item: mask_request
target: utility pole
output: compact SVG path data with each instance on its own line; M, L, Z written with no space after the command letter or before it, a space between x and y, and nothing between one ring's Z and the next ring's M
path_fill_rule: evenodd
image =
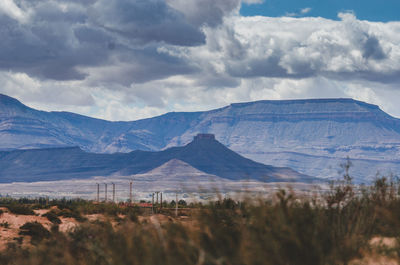
M105 202L107 202L107 183L105 183Z
M100 197L99 199L100 195L100 185L101 184L97 183L97 201L99 204Z
M176 193L176 203L175 214L177 218L178 216L178 193Z
M159 199L159 195L158 197L159 193L160 192L156 192L156 206L158 206Z
M159 193L160 192L156 192L156 205L155 209L156 213L158 213L158 209L159 195L158 197Z
M130 185L130 192L129 196L130 204L134 203L133 202L132 189L133 182L131 180Z
M112 200L114 204L115 202L115 183L112 183L113 187L113 195Z
M154 214L154 193L152 193L152 214Z

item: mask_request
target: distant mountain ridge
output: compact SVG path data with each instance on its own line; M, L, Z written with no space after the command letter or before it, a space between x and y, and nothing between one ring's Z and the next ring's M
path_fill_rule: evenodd
M46 112L34 110L7 96L0 95L0 149L6 150L15 149L78 146L85 151L99 153L129 152L135 150L156 151L189 143L197 133L213 133L220 142L242 155L262 163L292 167L308 175L323 177L333 177L338 175L337 170L342 160L348 156L355 161L353 174L360 179L374 177L377 170L387 169L385 163L393 161L400 157L400 120L385 113L378 106L351 99L266 100L246 103L235 103L225 107L209 111L199 112L173 112L152 118L129 122L111 122L66 112ZM308 161L307 155L319 156L319 162L305 166L298 166L303 159ZM379 161L372 167L357 163L357 159L370 159ZM394 161L389 169L395 173L400 171L400 164ZM329 159L331 169L322 168ZM286 152L296 152L296 158L289 156ZM279 162L274 158L279 157ZM380 162L384 163L380 168Z
M6 151L0 152L0 182L18 182L22 181L29 182L88 178L96 176L104 176L117 175L126 176L146 173L174 160L179 160L204 173L231 180L256 180L266 182L296 181L309 182L315 179L299 173L289 168L280 168L269 166L249 160L230 150L214 139L204 138L200 135L184 147L173 147L160 152L136 151L128 153L102 154L88 153L83 151L78 147Z

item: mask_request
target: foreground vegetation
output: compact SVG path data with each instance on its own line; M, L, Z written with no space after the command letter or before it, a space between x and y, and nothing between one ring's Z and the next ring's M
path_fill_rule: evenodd
M205 205L193 205L194 209L186 212L186 218L174 216L173 212L166 209L157 215L147 216L143 209L136 207L123 207L113 204L100 204L79 200L70 201L66 200L40 201L1 199L0 205L20 214L31 214L33 209L44 208L52 209L45 215L54 225L48 230L38 223L28 223L21 227L21 235L31 237L31 244L25 247L17 242L8 244L7 248L0 253L0 264L80 264L84 265L133 264L269 264L273 265L300 264L349 264L368 255L383 255L395 260L399 260L400 248L397 242L400 237L400 210L399 183L393 179L381 178L376 180L373 186L353 186L350 177L346 175L343 181L333 184L328 192L311 198L299 198L293 192L282 190L269 200L260 199L255 203L244 200L240 203L227 199ZM79 221L79 225L67 233L59 232L58 227L61 216L69 216ZM392 247L371 248L370 242L373 237L394 239L396 243ZM95 213L105 215L105 220L89 221L85 216Z

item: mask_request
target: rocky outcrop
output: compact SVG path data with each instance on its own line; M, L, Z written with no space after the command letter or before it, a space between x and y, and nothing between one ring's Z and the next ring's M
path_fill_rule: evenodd
M397 160L400 155L400 120L390 116L374 105L350 99L325 99L262 101L232 104L223 108L202 112L174 112L152 118L129 122L110 122L65 112L44 112L28 108L18 101L9 97L0 95L0 149L6 150L15 149L78 146L84 151L100 153L129 152L135 150L158 151L171 147L184 145L192 141L193 137L199 133L214 134L217 140L242 155L263 163L272 164L274 155L279 158L279 164L291 167L309 175L319 171L324 173L318 177L330 177L335 176L342 160L348 156L353 160L374 160L374 167L362 166L355 166L354 175L359 178L375 176L377 169L385 170L378 165L390 162L394 165L391 169L395 172L400 169L400 164ZM303 160L307 162L310 155L318 157L318 161L330 161L330 165L338 165L327 173L326 169L313 165L297 167ZM297 160L293 162L293 156L285 155L295 151Z

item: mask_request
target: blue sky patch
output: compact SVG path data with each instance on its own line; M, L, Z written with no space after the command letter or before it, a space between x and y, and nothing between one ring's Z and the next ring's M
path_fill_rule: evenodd
M400 0L322 0L266 0L261 4L243 4L240 13L244 16L253 16L257 15L274 17L287 16L301 17L306 16L321 17L338 20L337 14L340 12L354 12L357 18L363 20L388 22L387 21L400 21Z

